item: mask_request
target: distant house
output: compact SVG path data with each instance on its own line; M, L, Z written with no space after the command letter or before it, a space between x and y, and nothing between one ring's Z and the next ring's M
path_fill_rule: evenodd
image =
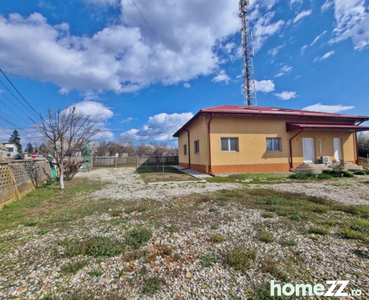
M178 137L179 151L179 164L205 173L216 174L222 173L263 172L282 172L291 170L304 163L314 164L323 161L343 160L352 163L358 163L356 132L369 130L369 127L359 126L362 122L369 120L369 117L361 116L316 112L268 107L258 107L222 105L201 110L172 136Z
M15 143L9 142L5 143L2 143L2 145L6 148L6 152L1 152L2 157L12 157L18 153L17 147L16 147Z

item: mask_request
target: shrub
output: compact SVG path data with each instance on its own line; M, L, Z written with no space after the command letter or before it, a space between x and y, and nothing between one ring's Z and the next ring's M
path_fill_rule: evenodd
M63 162L64 168L64 176L66 180L71 180L78 172L83 163L81 160L81 162L69 161L65 161Z
M253 250L248 250L242 246L237 246L237 247L230 249L225 253L224 258L225 262L236 270L243 271L247 270L250 266L252 259L253 261L256 257L256 252Z
M357 172L356 170L354 174L357 175L366 175L366 174L365 170L357 170Z
M348 171L342 171L343 177L354 177L354 174Z
M173 249L168 245L166 244L162 244L164 245L160 245L159 248L160 252L163 254L168 256L172 254L173 253Z
M148 241L149 241L152 236L152 232L149 230L144 228L142 229L135 229L127 233L125 243L126 241L126 244L136 249Z
M144 283L142 289L143 292L149 294L153 294L161 290L162 283L160 279L157 277L151 277L153 278L148 278Z
M365 170L366 175L369 175L369 170Z
M320 174L316 177L319 179L331 179L332 177L332 176L328 174L323 173L321 174Z
M269 232L265 231L259 231L258 233L258 237L262 242L269 243L274 241L273 235Z
M301 217L297 215L293 215L289 218L292 220L299 221L301 221Z
M262 272L271 274L272 276L281 280L285 282L288 281L288 277L286 274L279 270L278 266L277 265L275 261L269 260L269 259L261 263L261 270Z

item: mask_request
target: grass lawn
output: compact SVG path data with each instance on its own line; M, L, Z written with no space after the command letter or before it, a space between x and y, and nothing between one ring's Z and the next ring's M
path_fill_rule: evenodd
M140 175L140 176L145 183L158 182L181 181L196 181L197 179L177 169L170 166L164 166L164 169L162 166L158 168L153 166L142 166L138 168L137 167L137 171Z
M211 178L206 178L207 182L228 183L233 183L256 184L276 184L280 183L285 182L289 174L285 173L245 173L243 174L233 174L226 176L218 176Z

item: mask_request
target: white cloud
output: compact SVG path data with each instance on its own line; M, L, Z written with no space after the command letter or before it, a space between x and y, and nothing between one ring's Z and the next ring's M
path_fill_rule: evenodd
M305 52L305 51L308 46L306 45L305 45L301 48L300 52L302 56Z
M187 82L185 83L184 84L185 89L186 88L190 88L192 86Z
M276 75L274 76L276 77L280 77L286 74L286 73L290 73L292 71L293 67L287 65L283 66L280 70L280 72Z
M322 5L321 10L324 11L328 9L334 5L332 4L334 4L332 0L326 0L326 2Z
M273 81L271 80L263 80L261 81L255 81L256 88L257 92L262 92L267 93L271 92L275 90L275 85Z
M275 13L273 12L262 13L257 9L251 13L250 17L253 21L254 25L253 26L254 40L253 44L256 51L260 49L267 39L277 33L282 27L286 23L282 20L279 20L276 22L271 21L274 17Z
M95 122L101 122L105 121L109 119L114 115L113 111L105 106L101 103L100 102L88 101L84 101L71 105L76 108L76 112L81 115L89 115L91 120Z
M312 11L313 10L306 10L308 11L303 11L298 14L295 18L293 22L295 23L302 19L303 18L308 16L311 15Z
M311 46L313 46L321 37L327 33L327 31L324 31L322 34L318 35L310 45Z
M272 55L274 58L278 53L285 45L281 45L279 46L278 46L269 50L268 49L268 53Z
M130 123L134 118L133 117L129 117L129 118L121 120L120 123L124 124L125 123Z
M151 27L165 48L168 55L181 75L181 79L165 54L153 36L131 0L123 0L118 3L121 10L121 19L90 35L77 36L70 33L68 24L51 25L40 13L34 13L27 17L11 13L8 18L0 16L0 39L1 43L0 64L4 70L20 76L53 83L60 87L60 93L66 93L75 89L86 91L94 90L113 91L117 93L134 92L153 84L173 84L190 80L199 76L208 76L218 69L221 61L216 46L222 41L239 31L240 21L238 14L238 6L231 1L214 0L209 8L208 2L193 0L180 0L146 1L144 5L138 3L142 12L148 19ZM115 4L114 1L96 1L95 3ZM232 48L229 44L226 49Z
M291 8L294 4L300 4L300 6L303 2L303 0L290 0L290 4Z
M231 79L226 73L225 70L221 70L218 75L213 78L212 81L215 82L225 82L227 85Z
M324 105L320 103L316 103L318 104L311 105L303 108L302 110L313 111L323 112L332 113L337 113L343 111L349 110L355 108L354 106L333 105Z
M292 91L285 91L281 93L276 93L275 95L282 100L290 100L288 99L296 98L296 92Z
M171 136L192 117L193 117L193 113L183 113L179 114L175 113L173 114L162 113L148 118L148 120L141 129L132 129L128 131L121 133L120 139L126 141L170 141L175 139Z
M348 1L344 0L333 0L332 3L334 3L334 13L337 25L334 31L335 37L328 41L332 44L351 38L355 49L360 50L366 48L369 44L369 14L367 2L366 0L352 0Z
M313 62L321 61L326 59L328 58L336 52L333 50L331 51L326 53L321 57L316 57Z

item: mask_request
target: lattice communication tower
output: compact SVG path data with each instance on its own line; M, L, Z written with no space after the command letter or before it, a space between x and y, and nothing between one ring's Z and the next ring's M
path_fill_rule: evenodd
M257 106L257 102L255 82L254 71L253 63L254 49L252 45L253 35L250 29L248 15L249 4L249 0L240 0L239 4L240 16L242 20L242 27L241 31L242 35L242 53L244 58L243 69L243 74L244 82L243 86L244 94L244 105L253 106Z

